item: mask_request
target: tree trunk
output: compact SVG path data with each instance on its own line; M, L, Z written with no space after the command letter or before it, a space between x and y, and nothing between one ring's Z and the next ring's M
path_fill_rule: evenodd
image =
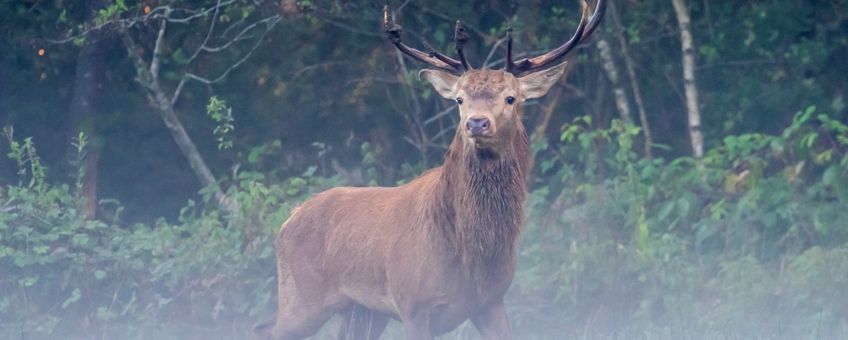
M611 14L621 52L630 82L634 97L634 101L638 110L641 127L645 140L644 148L645 154L648 158L652 157L652 148L653 142L651 130L642 98L641 90L637 80L632 58L630 57L628 43L624 35L624 30L620 21L616 7L614 2L610 2L610 8Z
M598 39L597 46L600 51L600 54L603 68L612 85L616 106L622 120L627 123L632 123L633 121L630 113L628 101L625 90L619 79L619 71L612 56L611 49L606 37L603 33Z
M544 108L541 116L538 120L536 127L530 137L531 144L531 152L529 156L528 165L529 172L528 170L526 177L526 182L529 187L533 182L533 176L535 169L537 152L532 148L541 143L545 142L547 138L546 132L550 124L550 121L559 103L563 93L562 87L556 86L549 95L548 105ZM567 73L561 78L563 79L567 79ZM567 68L566 73L569 72Z
M695 76L695 50L690 27L690 19L687 7L684 0L672 0L673 5L679 25L680 31L683 60L683 75L686 103L688 114L689 132L693 150L693 154L695 158L701 158L703 155L703 137L701 131L701 116L699 108L698 94Z
M108 48L111 41L104 31L96 30L89 34L80 50L77 60L73 91L69 108L70 121L68 135L75 138L81 132L85 134L89 142L86 152L75 166L82 167L84 171L79 179L81 186L78 193L84 200L79 203L78 210L84 218L92 219L96 217L97 200L97 178L98 162L102 144L96 133L97 118L102 111L101 98L105 76ZM86 2L87 17L91 17L103 6L98 0L90 0ZM70 150L70 156L75 159L77 150L74 146ZM76 169L71 169L73 174L78 174Z

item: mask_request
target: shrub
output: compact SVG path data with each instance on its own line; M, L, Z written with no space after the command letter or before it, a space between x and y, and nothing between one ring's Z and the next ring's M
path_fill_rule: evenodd
M562 128L562 145L537 147L540 173L528 198L527 225L523 235L518 273L507 299L516 332L523 338L558 339L565 336L605 339L754 338L835 338L848 332L848 306L843 293L848 290L848 169L848 127L810 108L798 114L781 135L749 134L727 137L698 160L684 157L670 160L640 158L632 148L640 129L615 121L609 129L589 130L589 118L580 118ZM278 143L257 147L249 153L244 169L238 164L224 184L227 193L243 210L235 221L218 212L207 191L200 202L189 201L175 221L157 220L152 224L123 225L116 221L88 220L80 215L80 187L48 182L32 139L16 140L8 129L9 156L18 166L19 181L0 190L0 337L42 338L172 338L243 338L252 324L272 315L276 298L273 238L293 207L314 192L341 184L339 178L315 176L316 168L280 179L277 172L252 170ZM83 135L76 142L80 160L86 146ZM454 336L466 339L472 332L463 326ZM364 157L372 152L363 145Z

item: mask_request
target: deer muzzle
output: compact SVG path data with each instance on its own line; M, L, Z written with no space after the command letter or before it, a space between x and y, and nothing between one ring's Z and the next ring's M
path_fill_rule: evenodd
M470 117L466 122L466 128L471 138L472 137L486 137L490 135L491 127L491 122L488 118L484 117Z

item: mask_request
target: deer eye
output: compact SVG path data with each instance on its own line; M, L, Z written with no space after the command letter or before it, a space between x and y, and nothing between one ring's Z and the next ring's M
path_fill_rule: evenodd
M461 97L457 97L455 100L458 105L461 105L463 103L463 99Z
M515 99L513 96L510 96L506 97L506 103L510 105L512 105L514 103Z

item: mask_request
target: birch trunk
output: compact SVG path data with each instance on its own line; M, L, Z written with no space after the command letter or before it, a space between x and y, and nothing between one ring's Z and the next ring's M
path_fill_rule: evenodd
M619 71L612 56L612 54L610 46L605 35L601 35L598 39L597 46L599 49L603 68L613 87L613 90L616 106L623 121L627 123L633 123L631 116L627 96L624 88L619 79Z
M695 158L701 158L703 155L703 137L701 131L701 116L698 103L698 94L695 76L695 52L690 25L690 19L687 7L684 0L672 0L680 31L683 60L683 75L686 103L688 115L689 132L693 150L693 154Z
M644 148L645 154L648 158L652 158L652 148L653 142L651 130L642 98L641 90L635 72L634 63L629 53L629 45L624 35L624 30L620 21L616 7L614 2L611 2L610 8L618 42L620 47L621 54L623 58L629 79L634 98L633 98L637 108L640 120L641 127L645 140Z

